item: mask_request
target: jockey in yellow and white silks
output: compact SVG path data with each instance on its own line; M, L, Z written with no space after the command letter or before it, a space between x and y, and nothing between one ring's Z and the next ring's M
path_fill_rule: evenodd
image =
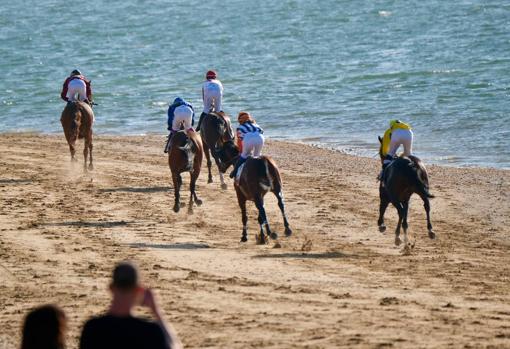
M390 120L390 129L387 129L383 137L381 149L381 154L384 158L383 163L383 168L385 168L394 158L399 147L402 145L404 150L404 156L408 156L412 154L413 133L410 125L407 124L398 120Z

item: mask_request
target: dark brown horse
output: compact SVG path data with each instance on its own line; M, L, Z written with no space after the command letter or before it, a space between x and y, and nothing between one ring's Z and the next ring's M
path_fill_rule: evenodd
M429 191L429 184L427 171L421 160L415 156L411 156L405 157L399 157L386 167L380 183L379 191L380 199L380 206L378 224L380 232L385 232L384 215L385 211L390 202L394 205L397 210L399 218L395 233L395 245L401 245L400 234L401 225L404 231L404 251L409 252L410 245L407 234L408 225L407 221L410 197L414 193L418 194L423 201L426 214L428 233L430 238L434 240L435 236L430 219L430 204L429 199L434 197ZM381 149L380 148L381 162L383 158ZM378 141L382 142L380 136Z
M257 244L265 244L267 240L264 234L264 227L266 231L266 235L272 239L277 239L277 234L271 231L267 219L266 213L264 207L264 195L270 191L276 196L283 218L285 229L285 235L289 237L292 233L286 216L285 211L282 189L282 181L277 166L271 158L266 156L262 156L258 158L249 157L243 166L239 171L240 175L235 181L235 188L239 205L241 209L243 228L241 242L247 242L247 222L246 201L253 201L259 212L258 219L260 227L260 235L257 235Z
M200 129L201 138L202 136L204 150L207 162L208 172L208 183L212 183L213 181L211 170L212 163L210 157L212 155L219 170L219 173L222 189L227 189L223 174L232 163L226 163L222 161L218 154L218 152L226 142L233 141L234 137L231 127L230 120L227 115L214 112L210 112L203 117Z
M195 191L196 183L200 173L203 155L203 149L202 142L199 135L193 131L186 131L182 130L173 134L170 143L170 149L168 153L168 159L169 165L172 175L175 197L175 201L173 210L178 213L180 208L186 206L180 200L180 188L182 184L182 180L181 173L186 172L190 172L190 197L188 209L188 213L193 213L193 202L199 207L203 201L199 199Z
M85 143L83 154L84 154L84 171L87 171L87 157L90 157L88 168L89 170L93 170L93 162L92 151L93 147L92 140L93 133L92 128L94 120L94 114L91 107L87 103L78 101L68 102L61 115L61 122L66 139L69 145L72 162L76 161L75 155L76 151L76 143L77 139L84 139Z

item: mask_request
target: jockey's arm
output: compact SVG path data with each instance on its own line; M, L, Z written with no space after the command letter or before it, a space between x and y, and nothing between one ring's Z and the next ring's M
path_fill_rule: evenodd
M68 86L68 79L66 79L63 85L61 93L61 97L64 101L68 101L67 95L68 89L67 84Z
M237 145L239 149L239 152L242 153L243 146L242 133L238 131L237 134Z
M90 101L88 102L92 102L92 96L91 81L89 80L87 81L86 82L86 89L87 99Z

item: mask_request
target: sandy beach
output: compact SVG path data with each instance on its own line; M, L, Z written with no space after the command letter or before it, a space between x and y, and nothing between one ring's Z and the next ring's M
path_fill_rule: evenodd
M283 224L274 197L267 195L266 204L270 223L280 235L281 248L274 248L274 243L258 247L253 236L258 231L255 206L250 204L249 241L241 245L241 219L232 182L227 190L221 191L216 169L214 184L207 184L205 162L198 184L198 193L205 203L192 214L172 212L173 195L163 136L95 137L95 171L83 174L80 141L78 163L72 167L64 135L1 134L0 147L0 348L18 348L22 318L32 306L50 302L61 305L69 317L69 348L76 348L83 321L105 310L109 304L108 281L114 263L129 258L139 263L146 283L155 289L166 313L186 348L510 348L510 171L490 169L428 166L432 194L432 220L438 239L429 240L421 200L413 195L410 214L410 232L415 245L410 256L403 256L400 248L393 245L397 211L391 206L386 213L388 230L382 235L377 228L379 162L300 144L269 141L264 152L274 158L281 169L289 220L295 235L283 238ZM185 187L190 176L184 175Z

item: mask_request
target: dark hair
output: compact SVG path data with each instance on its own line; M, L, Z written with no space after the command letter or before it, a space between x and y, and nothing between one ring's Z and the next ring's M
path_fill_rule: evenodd
M65 345L64 334L66 326L66 317L64 312L56 305L44 305L34 309L27 314L24 321L22 332L22 338L21 349L64 349Z
M138 273L137 267L133 263L125 261L116 265L114 269L113 274L112 286L113 286L119 289L126 290L130 290L138 286L139 282Z

